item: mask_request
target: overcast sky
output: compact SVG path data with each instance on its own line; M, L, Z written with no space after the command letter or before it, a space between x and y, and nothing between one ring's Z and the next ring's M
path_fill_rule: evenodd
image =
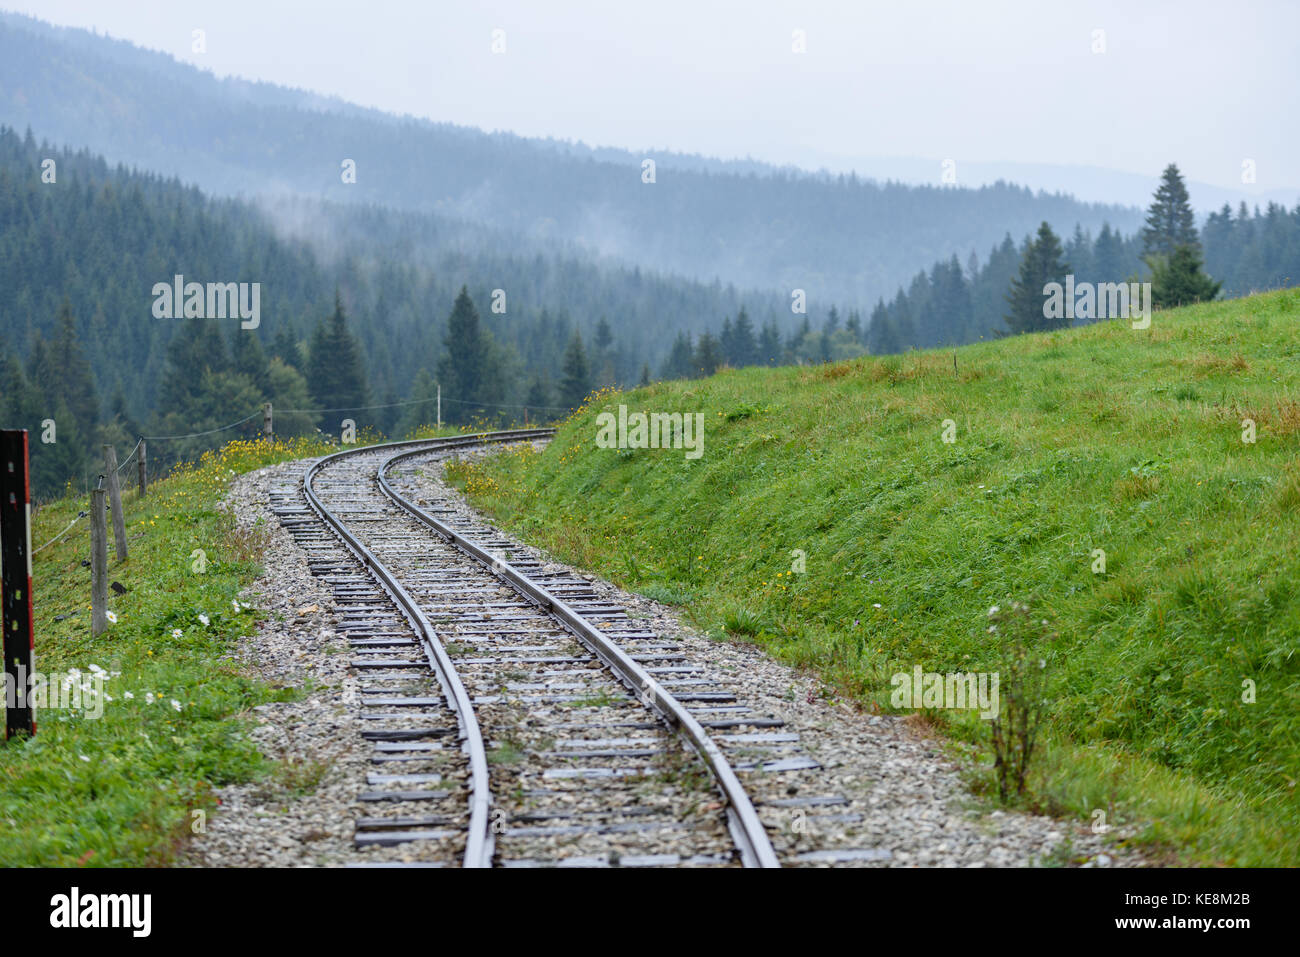
M1254 159L1259 189L1300 186L1300 2L1128 0L1116 3L827 0L712 2L708 0L389 0L286 2L263 0L0 0L0 6L64 25L92 27L215 71L337 94L355 103L478 127L637 149L662 148L815 166L837 157L916 157L973 161L1086 164L1150 175L1175 160L1190 178L1225 187L1240 186L1243 159ZM206 53L191 52L193 29L206 31ZM495 29L505 31L505 53L491 51ZM792 52L795 30L805 31L806 53Z

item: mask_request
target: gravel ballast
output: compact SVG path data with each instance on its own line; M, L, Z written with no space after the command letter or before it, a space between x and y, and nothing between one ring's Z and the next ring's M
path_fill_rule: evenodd
M1093 833L1083 822L981 808L962 784L961 770L944 746L912 718L868 714L827 694L817 678L776 662L752 645L715 640L684 624L674 608L619 589L577 569L567 569L663 638L679 644L691 663L706 669L754 710L785 721L780 731L798 735L798 744L822 766L815 772L801 772L796 786L776 773L750 774L745 780L784 864L808 866L1020 866L1059 863L1087 866L1142 865L1138 855L1113 847L1113 836ZM253 740L283 771L262 782L219 789L220 809L193 838L183 860L194 866L335 866L376 861L373 850L356 850L352 843L357 794L363 790L372 752L362 739L357 676L350 667L346 643L338 632L331 593L308 569L304 554L270 511L270 490L292 484L311 463L303 461L273 466L235 479L225 504L239 525L266 527L265 574L241 598L267 613L256 634L244 638L231 657L269 684L306 689L301 700L255 708ZM426 492L454 502L466 518L491 525L441 480L441 467L425 467L419 473ZM517 549L544 562L549 570L567 567L520 541ZM805 801L809 795L834 792L848 803L824 806ZM383 859L402 858L402 851L390 848Z

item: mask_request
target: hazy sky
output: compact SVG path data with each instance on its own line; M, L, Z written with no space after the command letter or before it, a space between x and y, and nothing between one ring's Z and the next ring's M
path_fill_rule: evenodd
M60 24L93 27L212 70L335 94L360 104L462 124L637 149L659 148L814 165L832 157L907 156L1001 161L1087 164L1153 175L1174 159L1190 178L1227 187L1240 186L1243 159L1254 159L1259 188L1300 186L1300 1L1003 2L682 0L389 0L285 2L269 0L0 0L0 5ZM195 28L206 30L206 54L190 51ZM505 31L505 53L492 53L494 29ZM792 52L795 30L805 31L806 53ZM1104 52L1094 52L1096 31L1104 31Z

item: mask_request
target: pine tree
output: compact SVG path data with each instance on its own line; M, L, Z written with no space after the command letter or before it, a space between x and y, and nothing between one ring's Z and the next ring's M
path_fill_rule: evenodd
M300 370L302 365L302 358L297 339L292 330L287 324L281 324L274 338L272 348L272 355L279 358L288 365Z
M710 333L706 331L699 338L695 352L694 365L697 374L703 376L709 376L714 374L722 363L722 356L718 340Z
M467 422L476 414L495 413L503 391L502 366L490 333L482 327L478 313L468 293L466 286L462 286L449 317L444 342L444 354L437 367L437 381L443 385L444 418L450 421Z
M1218 294L1222 285L1201 272L1201 258L1195 247L1185 244L1178 247L1170 257L1153 257L1152 304L1158 308L1174 307L1214 299Z
M1093 248L1093 269L1096 282L1111 283L1125 281L1128 271L1125 259L1123 238L1116 231L1112 231L1109 223L1104 223Z
M661 378L671 380L690 378L694 373L694 351L689 333L679 332L676 337L661 371Z
M869 353L876 355L894 354L902 350L897 331L889 314L889 310L882 297L872 311L867 329L867 345Z
M1075 229L1065 249L1065 253L1077 282L1094 282L1098 279L1095 274L1092 254L1093 244L1090 233L1083 230L1081 224L1076 223Z
M335 409L350 410L359 409L367 404L368 392L359 344L348 329L340 295L336 292L334 311L329 318L318 324L310 344L307 379L313 404L319 409ZM333 423L337 413L322 413L322 423Z
M533 377L525 398L525 412L530 413L540 421L546 419L548 414L552 412L553 400L551 383L549 377L544 374Z
M1007 296L1009 311L1005 317L1006 328L1013 334L1046 330L1068 326L1070 321L1062 308L1060 318L1050 318L1045 315L1047 298L1044 286L1053 282L1064 284L1069 267L1063 260L1063 251L1059 240L1045 220L1041 225L1035 240L1026 240L1018 277L1013 281Z
M861 319L858 311L855 309L850 311L849 317L846 322L845 329L852 335L855 342L862 342L862 336Z
M575 330L565 353L559 390L560 405L571 410L577 409L591 392L592 384L591 373L585 349L579 332Z
M645 387L651 384L650 371L649 364L644 362L638 382L638 387Z
M743 306L739 311L732 329L732 350L727 356L728 363L735 368L741 368L757 364L760 360L758 345L754 332L753 324Z
M235 325L232 329L231 356L231 366L236 372L248 375L259 389L265 393L268 388L268 361L256 335Z
M763 324L758 343L758 362L768 366L775 366L781 364L782 358L782 350L779 330L774 320L770 319Z
M724 362L734 366L731 357L735 347L734 329L730 317L725 317L718 340L719 352Z
M1146 217L1146 225L1142 232L1144 248L1144 257L1159 256L1171 257L1179 246L1188 245L1199 250L1199 240L1186 186L1176 164L1170 164L1164 171L1162 178Z
M57 334L47 351L48 365L39 371L41 378L36 381L52 391L52 396L65 403L69 412L76 417L83 434L89 442L93 437L93 431L100 419L100 407L90 363L84 355L70 304L65 298L60 308Z

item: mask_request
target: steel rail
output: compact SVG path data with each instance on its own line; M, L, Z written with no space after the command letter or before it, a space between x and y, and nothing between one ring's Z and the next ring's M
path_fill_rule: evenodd
M778 868L780 864L765 829L740 781L724 755L695 717L615 642L562 600L521 573L501 557L493 554L404 498L393 489L385 474L396 462L440 448L409 450L395 453L379 465L378 485L392 501L450 543L487 566L492 572L557 619L634 693L644 705L654 711L687 740L712 772L727 801L728 825L746 867Z
M324 524L367 569L408 620L419 637L430 664L442 685L449 705L458 717L462 747L470 763L470 816L463 865L470 868L491 867L495 841L490 826L491 792L485 746L471 700L434 629L415 601L391 573L345 526L320 500L313 487L313 482L322 469L344 458L384 448L418 447L415 451L424 452L488 443L544 438L554 434L554 429L531 429L399 442L350 449L324 457L310 467L303 477L303 491L308 505Z

